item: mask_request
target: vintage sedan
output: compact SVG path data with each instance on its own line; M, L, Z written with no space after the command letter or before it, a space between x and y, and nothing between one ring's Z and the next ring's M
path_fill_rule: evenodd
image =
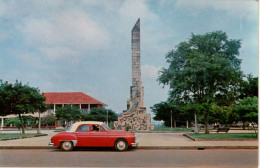
M133 132L123 131L111 130L106 124L102 122L90 121L83 121L81 122L77 122L75 123L69 128L65 131L59 133L52 137L49 143L49 146L57 146L62 148L63 150L68 151L73 150L74 147L115 147L116 150L120 151L124 151L128 149L128 147L136 147L138 143L137 143L135 134Z

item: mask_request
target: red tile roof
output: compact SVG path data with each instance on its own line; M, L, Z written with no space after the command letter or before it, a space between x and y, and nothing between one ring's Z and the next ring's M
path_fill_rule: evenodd
M46 97L46 99L45 103L48 104L101 104L105 106L106 106L106 104L82 92L46 92L42 94Z

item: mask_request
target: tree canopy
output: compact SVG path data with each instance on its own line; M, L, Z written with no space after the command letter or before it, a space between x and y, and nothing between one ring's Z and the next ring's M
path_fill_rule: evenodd
M246 80L243 80L241 84L241 91L240 98L242 99L248 97L254 97L254 96L258 97L258 77L254 77L251 74L247 75L247 76Z
M107 121L107 117L108 117L108 121L109 123L117 120L118 116L117 115L114 111L110 109L100 108L91 108L90 113L86 114L84 117L85 120L94 121L103 121L103 122Z
M252 122L257 123L258 119L258 98L256 97L248 97L243 99L242 99L238 104L234 106L233 113L234 116L236 116L236 119L244 122L245 124L245 121L249 121ZM243 127L245 127L245 126L243 123Z
M65 105L65 106L61 108L57 108L56 111L56 115L57 119L60 119L68 122L71 121L76 121L81 119L82 118L82 114L80 110L76 107L72 105Z
M49 114L41 118L41 123L44 125L53 126L55 124L56 118L54 114Z
M30 87L28 84L24 85L20 82L17 81L13 84L6 82L8 81L4 82L0 81L0 107L1 109L0 114L1 116L5 116L11 114L18 115L21 121L22 127L22 131L24 134L24 126L23 121L22 114L25 114L39 112L44 112L47 110L48 106L44 103L45 99L45 98L41 93L40 95L40 91L38 88Z
M228 39L227 34L221 31L217 31L215 32L207 33L203 35L196 35L192 34L190 39L177 45L176 49L169 52L166 56L166 61L170 66L167 68L162 68L161 73L158 78L159 83L161 84L170 86L170 92L169 99L173 99L179 101L203 105L204 118L206 130L205 133L208 133L208 122L209 104L225 105L229 105L234 102L234 100L238 99L239 94L238 89L242 79L242 72L240 69L241 60L238 58L239 54L239 49L241 46L240 40Z

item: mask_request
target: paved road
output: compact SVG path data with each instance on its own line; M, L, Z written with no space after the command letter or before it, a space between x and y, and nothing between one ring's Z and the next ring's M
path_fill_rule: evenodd
M135 149L125 152L117 152L110 149L96 149L82 148L69 152L65 152L58 150L48 150L44 149L40 150L0 150L0 167L13 167L11 166L20 167L42 167L40 166L49 167L219 167L235 168L244 167L251 168L257 167L258 161L258 150L139 150Z
M258 141L194 141L184 136L183 137L183 133L136 133L138 141L139 141L139 147L143 147L150 146L148 147L159 146L163 146L161 147L170 146L177 146L175 147L182 146L258 146ZM48 143L50 139L53 135L57 134L59 132L53 132L53 130L42 130L42 133L48 134L48 136L46 136L31 138L13 140L5 141L0 141L0 146L48 146ZM36 133L36 129L32 131L27 131L27 133ZM2 132L6 133L9 131L4 131Z

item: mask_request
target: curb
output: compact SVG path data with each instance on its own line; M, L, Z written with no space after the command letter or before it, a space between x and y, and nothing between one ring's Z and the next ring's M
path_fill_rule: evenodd
M258 149L258 146L139 146L139 147L132 148L135 149L152 150L197 150L214 149ZM0 146L0 149L58 149L58 147L52 146Z
M0 139L0 141L14 140L19 139L31 138L36 137L44 136L48 136L48 134L41 134L37 135L29 136L20 137L10 138L4 139Z
M184 131L177 132L169 131L170 132L164 131L159 131L149 132L141 131L139 132L133 132L136 133L164 133L162 134L167 133L192 133L194 132Z
M172 149L189 150L193 149L196 150L213 149L258 149L258 146L163 146L165 147L161 146L142 146L140 147L135 148L138 149L150 149L155 150L153 149L163 150Z
M58 147L48 146L0 146L0 149L58 149Z
M194 141L258 141L258 138L252 139L254 138L240 139L196 139L186 134L183 134L183 136L185 136Z

